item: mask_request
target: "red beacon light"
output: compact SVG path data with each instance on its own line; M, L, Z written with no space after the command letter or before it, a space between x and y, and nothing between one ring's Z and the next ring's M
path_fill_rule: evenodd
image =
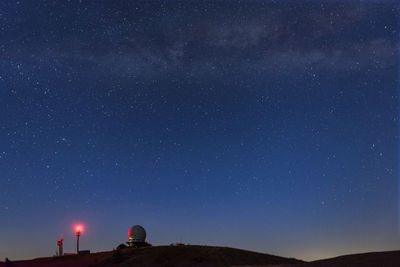
M79 247L79 242L80 236L83 231L84 228L83 225L79 224L75 226L75 230L77 238L77 254L81 253L80 252Z
M77 235L80 235L83 231L83 226L81 225L76 225L75 227L75 231Z

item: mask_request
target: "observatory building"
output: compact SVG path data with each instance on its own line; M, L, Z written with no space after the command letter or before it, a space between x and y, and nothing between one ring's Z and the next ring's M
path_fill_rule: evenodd
M139 225L135 225L130 228L128 232L128 243L130 247L137 247L146 246L147 244L145 241L146 237L146 233L145 229L141 226Z

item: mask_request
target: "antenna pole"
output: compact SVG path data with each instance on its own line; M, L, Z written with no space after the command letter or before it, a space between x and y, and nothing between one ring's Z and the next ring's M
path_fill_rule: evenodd
M79 254L79 246L80 232L77 232L77 254Z
M59 256L63 256L63 238L61 238L58 240L59 252Z

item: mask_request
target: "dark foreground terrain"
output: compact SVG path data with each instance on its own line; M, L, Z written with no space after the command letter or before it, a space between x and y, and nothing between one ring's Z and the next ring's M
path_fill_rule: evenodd
M130 266L153 267L157 266L170 267L187 267L191 266L206 267L238 266L247 267L264 267L268 266L283 267L329 267L333 266L380 267L400 267L400 251L367 253L361 254L356 254L309 262L305 262L300 260L247 251L238 249L222 247L198 246L187 245L185 246L162 246L133 249L126 248L118 250L107 252L96 253L88 255L75 255L59 257L40 258L26 261L17 261L9 263L0 262L0 267L10 266L21 267L28 267L41 266L45 267L60 266L76 266L80 267L111 266Z
M88 255L77 255L58 257L42 258L26 261L18 261L7 264L0 262L0 267L8 266L23 267L44 266L42 267L63 266L92 266L132 266L151 267L155 266L172 267L195 266L209 267L232 266L238 265L243 266L258 266L288 264L295 264L302 263L302 261L265 254L231 248L221 247L199 246L186 245L184 246L161 246L132 249L128 248L107 252L96 253Z
M351 266L358 267L400 267L400 251L390 251L386 252L373 252L369 253L355 254L343 256L327 259L310 262L305 264L297 265L295 266L308 267L334 267L339 266L348 267L346 266L353 267Z

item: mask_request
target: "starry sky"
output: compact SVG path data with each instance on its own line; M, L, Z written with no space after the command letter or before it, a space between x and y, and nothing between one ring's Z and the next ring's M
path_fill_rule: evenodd
M110 250L126 240L128 228L137 223L146 228L149 242L155 245L181 243L229 246L309 260L356 252L398 249L400 240L398 203L399 97L399 5L394 1L187 1L95 1L1 0L0 5L0 258L21 259L55 255L57 238L64 235L65 252L74 252L73 224L84 223L85 231L81 237L81 248L96 251Z

